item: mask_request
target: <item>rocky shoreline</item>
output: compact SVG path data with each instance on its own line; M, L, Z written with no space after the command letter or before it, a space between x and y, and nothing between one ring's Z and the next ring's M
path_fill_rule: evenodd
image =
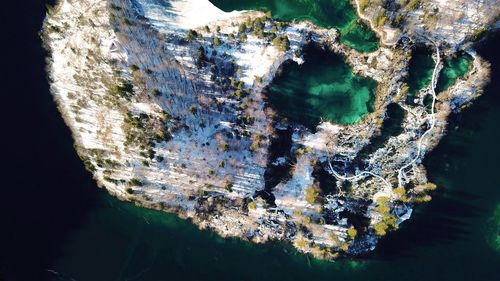
M225 13L212 6L188 0L171 1L172 8L162 7L151 0L61 0L48 14L42 35L46 49L50 52L48 71L52 93L62 115L72 131L78 153L99 184L116 196L143 206L172 212L189 219L201 228L213 230L222 236L240 237L258 243L274 240L290 241L299 250L319 258L333 259L341 255L354 255L373 249L378 239L410 217L414 204L428 201L435 186L427 181L425 167L420 163L426 152L432 150L445 133L449 114L459 111L480 95L489 78L489 65L468 47L467 51L473 58L472 69L436 98L435 114L429 114L423 99L433 91L435 84L419 91L412 104L406 104L408 67L413 45L412 40L400 40L393 46L382 46L373 53L361 53L339 43L337 30L320 28L308 22L288 23L279 22L262 12L241 12ZM356 124L344 126L322 121L315 132L285 121L266 104L262 91L273 79L280 66L287 60L304 61L300 50L312 41L344 57L355 74L372 78L378 83L373 111ZM288 178L265 191L265 171L269 164L271 142L279 130L292 131L290 155L295 157ZM352 162L381 130L387 107L396 103L406 112L401 124L403 131L399 135L390 137L384 146L364 158L364 172ZM336 179L335 192L326 194L315 174L321 171ZM426 41L428 45L442 55L452 55L457 47ZM193 27L190 17L201 17L197 4L220 18L195 21L201 26ZM435 82L442 66L439 62L436 67ZM402 176L397 171L409 163ZM415 154L419 143L423 151Z

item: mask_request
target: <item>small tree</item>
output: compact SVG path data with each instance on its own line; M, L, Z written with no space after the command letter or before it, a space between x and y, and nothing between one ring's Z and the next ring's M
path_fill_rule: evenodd
M194 106L190 106L188 110L189 110L190 113L195 114L197 113L197 108Z
M244 23L243 23L239 26L238 31L240 34L245 32L247 28L246 24Z
M213 43L215 46L219 46L220 45L220 41L218 37L216 35L213 40Z
M317 198L319 194L315 189L315 188L311 186L311 187L305 189L306 196L305 197L306 201L310 204L314 204L315 203Z
M247 35L246 34L242 34L240 37L240 41L243 43L245 43L247 40Z
M357 231L354 227L350 227L347 232L349 236L351 239L355 239L355 238L357 235Z
M201 68L206 60L205 51L203 47L204 46L200 46L198 50L197 57L197 59L196 64L198 68Z
M155 88L154 90L153 88L152 94L155 96L161 96L162 94L160 90Z
M191 29L189 31L188 29L187 36L187 40L192 41L197 38L198 35L196 31Z
M257 208L257 204L253 201L252 201L248 203L248 208L251 210L255 210Z

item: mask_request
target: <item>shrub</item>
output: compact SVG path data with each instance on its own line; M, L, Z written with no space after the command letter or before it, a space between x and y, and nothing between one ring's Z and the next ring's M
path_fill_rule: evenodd
M196 64L198 68L201 68L206 60L205 51L203 47L204 46L200 46L198 50L197 57L197 59Z
M197 108L194 106L190 106L188 110L190 113L195 114L197 113Z
M305 196L306 201L310 204L314 204L316 201L319 194L315 189L314 187L308 187L310 188L306 188L305 191L306 195Z
M227 181L226 183L225 181L224 187L226 190L231 191L232 191L233 184L231 182Z
M131 188L129 187L124 190L129 194L134 194L134 190Z
M357 231L354 227L350 227L347 232L349 236L351 239L355 239L355 238L357 235Z
M246 34L242 34L240 37L240 41L243 43L247 41L247 35Z
M289 40L286 34L281 36L277 36L277 37L273 39L272 44L280 51L287 51L289 48Z
M220 45L220 41L218 37L216 35L213 39L213 42L214 46L219 46Z
M244 23L243 23L239 26L238 31L240 34L245 32L247 28L246 24Z
M299 238L295 240L295 245L298 249L302 249L306 247L309 244L304 240Z
M373 228L375 231L375 235L379 236L383 236L386 235L386 231L388 230L388 226L383 222L377 222L373 227Z
M413 10L417 8L420 4L420 0L412 0L408 3L407 7L409 10Z
M161 96L162 94L162 92L158 89L153 89L152 94L155 96Z
M219 146L222 151L227 152L230 148L229 144L224 142L225 143L220 144Z
M252 210L255 210L257 208L257 204L253 201L252 201L248 203L248 208Z
M143 184L142 182L135 178L133 178L129 181L129 185L130 184L133 186L142 186Z
M187 36L187 40L192 41L198 37L198 35L196 31L191 29L189 31L188 29Z
M385 10L382 10L377 17L377 25L379 26L383 26L386 20L387 20L387 16L386 15Z
M360 0L359 3L360 10L362 11L368 6L369 0Z
M304 221L306 224L310 224L312 222L312 218L308 216L306 216L304 217Z

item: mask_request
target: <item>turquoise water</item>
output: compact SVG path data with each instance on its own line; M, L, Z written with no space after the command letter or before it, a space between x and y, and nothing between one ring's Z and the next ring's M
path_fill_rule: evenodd
M455 83L456 79L457 79L463 76L470 70L472 58L469 55L463 54L457 57L447 58L443 59L443 69L442 69L438 80L436 86L436 93L442 92Z
M321 118L338 124L351 124L356 122L372 110L376 86L376 82L371 79L354 75L350 67L341 56L322 49L314 45L309 45L304 54L305 62L301 65L291 63L284 66L282 73L275 78L270 85L268 93L269 102L284 116L293 121L313 128L320 122Z
M361 52L370 52L375 50L379 47L378 39L373 31L363 23L358 21L355 9L348 0L242 0L238 1L228 0L209 0L215 5L224 11L243 10L262 10L271 11L274 18L285 21L300 20L309 20L321 27L330 28L335 27L341 32L340 41Z

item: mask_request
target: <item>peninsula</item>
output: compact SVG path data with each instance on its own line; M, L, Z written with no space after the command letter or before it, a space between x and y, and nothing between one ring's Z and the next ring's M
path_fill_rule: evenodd
M359 19L350 23L363 25L379 39L378 48L370 51L345 42L345 30L320 25L313 20L284 20L270 11L223 11L207 0L61 0L48 11L41 35L49 55L47 70L53 96L66 123L72 131L76 151L99 185L117 197L145 207L172 212L224 237L237 237L257 243L278 239L293 244L299 251L325 259L357 255L374 249L379 239L410 218L414 207L430 200L436 185L428 181L422 160L446 133L448 117L470 105L482 92L489 79L489 64L474 51L474 43L500 25L500 8L497 1L383 0L338 0L352 9Z

